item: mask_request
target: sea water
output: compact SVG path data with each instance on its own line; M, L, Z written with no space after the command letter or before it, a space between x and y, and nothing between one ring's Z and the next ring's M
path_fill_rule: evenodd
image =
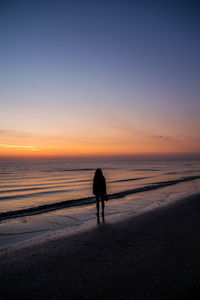
M6 212L19 211L25 209L41 207L43 205L58 203L64 201L73 201L79 199L76 205L83 204L86 199L92 197L92 181L96 168L102 168L107 184L107 192L110 196L110 199L121 198L125 196L153 189L161 189L166 186L173 186L182 184L187 181L194 181L200 179L200 160L117 160L64 160L62 161L0 161L0 213Z

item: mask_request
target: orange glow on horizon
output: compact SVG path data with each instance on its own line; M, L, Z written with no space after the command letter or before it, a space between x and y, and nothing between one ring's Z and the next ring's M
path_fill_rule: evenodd
M195 149L189 149L193 151L187 151L182 147L177 147L177 145L163 142L164 143L156 142L150 144L148 140L146 141L142 141L135 143L130 141L126 143L108 142L102 142L98 141L95 143L89 143L85 144L81 143L73 143L66 145L61 144L59 145L45 143L38 145L32 145L0 144L0 159L39 159L43 158L50 159L69 158L90 157L112 157L145 156L176 156L181 155L191 156L196 155Z
M134 156L138 157L157 156L193 156L199 153L200 144L198 140L177 135L171 136L165 135L167 136L154 135L147 132L132 130L112 129L99 131L91 126L91 129L86 131L79 128L76 132L72 131L66 131L66 133L59 134L59 132L52 135L48 132L45 134L28 133L24 132L4 131L0 132L0 159L44 159L78 158L101 157L130 157Z

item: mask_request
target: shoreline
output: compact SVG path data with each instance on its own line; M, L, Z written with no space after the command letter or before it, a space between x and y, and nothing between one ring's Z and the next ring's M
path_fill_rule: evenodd
M96 208L96 204L88 204L90 205L75 206L51 211L29 216L22 216L0 221L0 251L1 251L7 248L26 247L26 245L32 245L37 243L54 239L64 236L68 236L87 231L95 228L97 223ZM185 183L181 183L177 185L163 188L158 190L141 192L135 195L129 195L121 199L112 199L112 201L105 202L106 207L105 212L105 220L107 224L112 224L120 222L129 218L149 211L161 207L169 205L181 199L186 198L192 195L200 193L200 180L196 180Z
M39 245L34 245L13 251L4 251L0 253L1 260L0 265L2 270L0 277L2 287L0 291L1 299L46 299L60 299L64 297L68 299L123 299L194 299L195 292L199 292L200 276L200 193L177 201L166 206L142 213L119 222L101 224L92 229L75 235L58 237Z
M5 212L0 212L0 221L15 218L26 216L30 216L44 213L61 209L79 206L94 204L96 201L94 196L83 198L71 200L66 200L58 202L46 204L34 207L26 208L18 210ZM146 186L141 187L123 191L121 191L111 194L107 194L110 200L116 199L123 198L129 195L132 195L140 193L152 191L176 185L182 183L198 180L200 179L200 175L184 177L175 180L163 181L152 183ZM6 197L0 197L0 198L4 199Z

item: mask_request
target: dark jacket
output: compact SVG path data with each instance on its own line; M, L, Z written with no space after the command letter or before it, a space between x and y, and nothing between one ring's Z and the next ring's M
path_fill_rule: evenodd
M106 194L106 186L105 177L103 176L99 177L94 177L93 184L93 194Z

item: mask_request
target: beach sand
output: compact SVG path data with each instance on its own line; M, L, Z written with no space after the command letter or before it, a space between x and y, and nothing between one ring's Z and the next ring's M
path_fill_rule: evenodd
M0 299L199 299L200 279L200 195L194 195L170 204L132 217L128 216L122 221L96 225L92 228L77 234L65 235L40 243L36 243L28 246L2 250L0 254L0 280L1 284L0 293Z

